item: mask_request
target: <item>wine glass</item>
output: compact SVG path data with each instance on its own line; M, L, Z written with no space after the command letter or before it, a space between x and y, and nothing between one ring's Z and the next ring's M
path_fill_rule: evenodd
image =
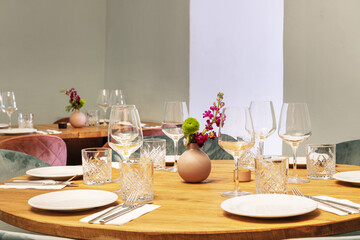
M9 123L8 128L11 128L11 117L12 113L16 111L17 109L16 103L15 96L14 92L10 91L6 91L2 93L2 111L7 113L7 114L9 118Z
M120 155L122 159L129 159L130 155L136 151L143 143L143 136L140 119L138 111L134 105L112 105L111 110L108 131L108 142L110 147Z
M311 129L311 125L310 118L308 110L306 103L283 103L280 118L278 132L279 137L289 144L292 148L293 156L293 176L288 179L288 183L305 183L310 181L307 179L299 178L296 171L297 167L297 149L300 143L308 139L312 135Z
M188 112L187 107L185 102L165 102L164 106L163 119L161 127L164 134L173 140L174 144L174 165L172 168L168 168L164 171L177 172L177 165L176 165L178 158L178 140L184 136L182 125L184 121L188 116Z
M245 152L254 146L255 142L255 136L250 112L248 108L244 107L229 107L223 109L221 116L221 123L219 127L218 142L220 147L233 156L235 164L234 173L234 178L235 186L234 191L223 192L221 195L224 197L233 197L251 194L250 192L240 191L239 180L239 168L242 164Z
M264 154L264 140L276 131L276 121L272 101L252 101L250 105L250 111L253 123L254 130L255 134L255 137L259 139L259 154L262 155Z
M106 125L106 115L107 109L111 106L109 90L107 89L102 89L98 91L97 105L101 108L103 109L105 115L104 118L104 125Z
M125 100L123 95L122 90L116 89L115 90L111 90L110 97L110 101L111 105L123 105L125 104Z

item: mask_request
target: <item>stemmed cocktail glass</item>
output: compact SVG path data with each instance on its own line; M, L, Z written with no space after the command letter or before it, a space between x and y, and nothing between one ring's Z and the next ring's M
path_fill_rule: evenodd
M125 101L122 90L118 89L113 89L115 90L111 90L110 97L110 101L111 105L122 105L126 104Z
M178 142L184 135L182 127L183 122L188 116L188 112L187 107L185 102L165 102L164 106L163 119L161 128L165 135L172 139L174 143L174 166L171 168L167 168L166 171L177 172L178 148Z
M108 89L102 89L98 91L97 105L101 108L103 109L105 115L104 118L104 123L106 126L106 114L107 110L111 105L110 97L110 93Z
M110 147L115 151L124 159L129 159L130 155L136 151L143 143L143 136L140 119L138 111L134 105L112 105L111 110L108 131L108 142Z
M11 128L11 117L12 113L16 111L17 109L16 103L15 96L14 92L10 91L4 91L6 92L2 92L2 102L1 107L3 112L6 112L9 118L9 123L8 128Z
M287 179L289 183L305 183L310 181L307 179L299 178L296 171L297 167L297 149L300 143L308 139L312 135L310 118L308 108L306 103L283 103L280 119L279 123L278 134L281 138L291 146L293 153L293 176Z
M253 147L255 143L255 139L252 121L250 112L248 108L242 107L229 107L224 109L221 115L221 123L219 129L218 140L219 146L234 157L235 164L234 173L234 177L235 187L234 191L224 192L221 195L224 197L233 197L250 194L250 193L244 191L240 191L239 182L239 168L243 159L245 152L249 149Z
M276 123L273 105L271 101L252 101L250 105L250 111L253 123L254 131L255 133L255 137L259 139L259 154L262 155L264 154L264 140L276 131Z

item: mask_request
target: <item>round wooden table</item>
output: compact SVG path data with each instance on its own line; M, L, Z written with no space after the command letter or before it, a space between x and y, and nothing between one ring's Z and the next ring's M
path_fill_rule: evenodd
M310 213L298 216L278 219L260 219L240 216L229 214L221 209L220 204L225 200L219 193L233 188L232 176L233 160L213 160L211 174L205 183L197 184L184 183L177 173L172 173L161 171L154 171L154 185L155 197L153 203L161 207L132 221L120 226L81 223L79 220L84 217L106 208L106 207L79 212L57 212L41 210L30 207L26 202L32 197L52 190L16 189L0 189L0 214L1 220L16 226L32 231L52 235L84 239L221 239L281 239L293 237L320 236L331 235L360 230L360 213L344 216L340 216L327 212L318 209ZM338 198L345 198L360 204L360 187L335 180L311 180L310 183L295 185L306 195L326 195ZM72 189L99 189L113 191L119 188L118 183L94 186L83 185L82 180L78 180L79 187L67 187L60 191ZM252 172L252 181L240 183L243 190L255 193L255 186L254 175ZM360 170L359 166L338 165L336 170L343 171ZM306 169L298 169L299 175L305 177ZM113 169L113 178L119 177L118 170ZM27 175L15 179L28 179ZM118 203L123 202L119 198Z

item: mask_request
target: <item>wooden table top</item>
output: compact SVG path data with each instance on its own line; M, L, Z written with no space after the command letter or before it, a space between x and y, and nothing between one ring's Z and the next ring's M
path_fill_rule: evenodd
M61 131L61 133L55 134L51 134L59 137L63 139L70 139L87 138L91 138L108 137L108 125L92 126L86 126L79 128L75 128L70 125L68 125L66 129L59 129L57 124L43 124L39 125L36 125L33 127L40 131L52 130ZM152 123L146 123L146 127L143 127L143 132L144 136L163 135L160 124ZM10 135L0 134L0 141L5 139L12 138L18 136L22 135Z
M206 183L196 184L184 183L177 173L172 173L161 171L154 171L154 189L155 197L153 203L161 207L132 221L120 226L81 223L79 220L84 217L106 208L106 207L79 212L55 212L36 209L29 206L26 202L32 197L52 190L40 190L0 189L0 216L1 220L25 229L46 234L83 239L209 239L281 239L293 237L320 236L331 235L360 230L360 213L344 216L340 216L327 212L318 209L310 213L294 217L275 219L259 219L229 214L222 210L220 204L226 199L220 196L221 192L233 189L232 175L233 161L229 160L212 160L212 171ZM313 195L326 195L338 198L345 198L360 204L360 187L334 180L311 180L310 183L296 185L304 194ZM118 183L94 186L83 185L81 179L76 181L80 187L67 187L62 190L85 189L99 189L113 191L119 188ZM243 190L255 193L255 186L254 175L252 172L252 181L240 183ZM341 171L360 170L360 166L338 165L337 170ZM304 177L307 169L298 169L299 175ZM119 176L118 170L113 169L113 179ZM15 179L28 179L27 175ZM122 202L119 198L118 203Z

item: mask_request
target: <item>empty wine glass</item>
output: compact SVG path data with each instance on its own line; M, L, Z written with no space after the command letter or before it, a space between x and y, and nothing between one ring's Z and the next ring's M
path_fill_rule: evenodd
M12 113L16 111L17 109L16 103L15 96L14 92L10 91L4 91L6 92L2 92L2 111L7 113L7 114L9 118L9 123L8 128L11 128L11 117Z
M311 129L311 125L310 118L307 105L306 103L283 103L280 118L278 132L279 137L289 144L292 148L293 156L293 176L287 179L289 183L305 183L310 181L307 179L299 178L296 171L297 167L297 149L300 143L308 139L312 135Z
M97 105L101 108L103 109L105 115L104 116L104 125L106 125L106 115L107 109L111 106L109 90L107 89L102 89L98 91Z
M240 191L239 180L239 167L241 167L245 152L254 146L255 142L255 138L251 116L249 109L245 107L229 107L223 109L221 116L221 123L219 129L218 140L219 146L223 148L227 152L233 156L235 164L234 173L234 178L235 186L234 191L223 192L220 196L227 197L233 197L251 194L251 193L244 191Z
M4 111L4 106L2 98L2 93L0 90L0 110L3 111Z
M140 119L138 111L134 105L112 105L111 110L108 131L108 142L110 147L115 151L124 159L129 159L130 155L136 151L143 143L143 136Z
M111 105L122 105L126 104L125 101L122 91L123 90L116 89L115 90L111 90L110 97L110 101Z
M174 165L172 168L168 168L164 171L177 172L178 149L178 140L184 136L182 125L184 121L188 116L188 112L187 107L185 102L165 102L164 106L163 119L161 128L165 135L172 139L174 143Z
M276 123L273 105L271 101L252 101L250 105L250 111L253 123L254 130L255 134L255 137L259 139L259 154L263 156L264 150L264 140L276 131Z

